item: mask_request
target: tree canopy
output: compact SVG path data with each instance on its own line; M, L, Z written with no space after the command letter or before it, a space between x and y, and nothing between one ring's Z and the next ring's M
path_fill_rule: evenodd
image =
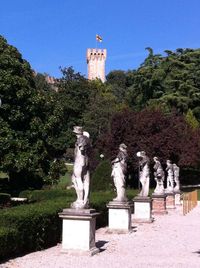
M160 157L162 164L165 164L168 158L182 167L189 167L198 168L200 163L200 129L195 129L187 123L185 117L175 113L165 114L161 111L157 110L147 109L137 112L126 110L116 113L111 122L111 130L101 137L98 141L97 146L100 152L104 154L108 158L112 159L117 153L119 144L124 143L128 146L129 157L133 167L136 168L138 161L136 155L137 151L146 151L148 155L152 160L154 156Z
M132 84L127 89L127 94L126 99L130 106L137 110L139 110L145 107L160 107L168 112L175 108L181 113L186 113L190 108L197 119L200 120L200 80L199 76L200 72L200 49L178 49L174 52L167 50L165 52L167 56L157 55L159 54L154 55L152 50L149 48L149 55L137 70L132 73Z
M0 36L0 96L2 103L0 110L0 169L8 173L12 185L19 188L22 186L38 184L38 180L42 183L41 179L48 175L53 157L49 149L49 143L47 137L49 138L49 133L53 133L53 120L50 116L50 113L52 117L52 109L50 104L52 100L52 93L45 94L40 88L36 88L34 77L34 73L27 61L23 59L21 55L16 48L8 44L6 40Z
M107 76L107 80L104 84L99 80L90 81L71 67L61 69L62 77L56 80L52 87L45 78L46 74L35 74L27 61L23 59L18 50L7 43L7 41L0 35L0 98L2 102L0 109L0 170L9 173L11 181L15 179L18 183L33 185L35 180L47 181L51 177L57 179L63 168L62 159L65 155L69 156L65 149L73 148L75 140L72 130L74 125L81 125L90 133L93 144L94 151L99 150L109 157L115 154L120 143L125 142L128 146L134 164L134 157L137 150L145 150L151 156L157 155L163 159L169 158L177 162L183 167L187 166L199 168L199 149L200 139L199 134L200 112L200 49L179 49L175 51L165 50L165 55L155 54L152 48L147 47L148 55L138 69L125 71L119 70L113 70Z

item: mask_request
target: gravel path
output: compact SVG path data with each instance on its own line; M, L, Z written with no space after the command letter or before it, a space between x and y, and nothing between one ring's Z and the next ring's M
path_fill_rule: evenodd
M168 215L160 216L156 216L154 222L150 224L139 224L135 225L131 234L115 235L106 233L106 228L102 228L96 231L96 238L97 246L101 248L101 252L93 257L85 256L73 256L66 254L60 253L61 246L60 244L49 249L25 255L9 261L0 265L0 268L87 268L111 268L136 268L161 267L200 268L200 201L197 207L184 217L182 214L182 208L180 207L170 211Z

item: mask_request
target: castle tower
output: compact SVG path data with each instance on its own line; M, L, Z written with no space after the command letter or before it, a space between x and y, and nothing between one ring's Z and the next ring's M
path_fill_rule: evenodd
M105 62L107 54L107 50L105 49L87 49L87 56L88 74L88 79L91 80L98 78L101 79L102 82L105 82Z

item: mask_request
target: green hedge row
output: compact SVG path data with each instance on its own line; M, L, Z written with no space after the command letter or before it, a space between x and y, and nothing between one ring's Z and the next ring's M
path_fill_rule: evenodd
M65 196L62 196L62 192L60 193L61 197L57 197L55 192L40 191L40 193L33 191L32 195L34 200L36 200L35 194L40 201L32 204L28 204L20 205L16 207L9 208L1 210L0 225L0 260L11 256L42 249L56 244L60 241L61 233L61 221L58 216L58 214L63 208L68 207L74 198L72 193L67 194L65 190ZM55 198L52 198L54 194Z
M32 200L36 201L35 203L25 204L15 207L1 210L0 225L0 260L21 254L49 247L57 244L61 240L62 222L58 215L58 213L62 211L63 208L69 207L71 202L75 201L75 194L73 190L68 191L54 190L42 191L23 192L20 196L27 197L31 196ZM113 193L107 192L101 192L97 193L92 193L90 200L91 200L91 207L102 213L97 219L97 228L107 225L107 210L106 205L113 197Z
M75 198L75 194L73 190L72 191L66 190L54 189L52 190L36 190L32 191L28 190L22 191L19 195L19 197L24 198L28 198L29 201L36 201L49 200L62 197L67 198Z
M18 232L17 229L9 227L1 226L0 227L0 259L5 259L3 258L9 257L15 255L17 251L16 251L18 247L17 244L20 239L18 238L20 237Z

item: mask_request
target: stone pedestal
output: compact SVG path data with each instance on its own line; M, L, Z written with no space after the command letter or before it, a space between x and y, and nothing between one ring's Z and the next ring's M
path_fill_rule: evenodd
M154 194L153 192L152 197L152 214L155 215L155 214L159 215L163 215L168 213L166 209L166 195L164 194Z
M152 214L152 201L150 197L142 197L138 196L133 199L134 204L134 208L133 221L135 223L139 222L144 223L150 223L153 221Z
M181 192L180 191L176 191L175 194L175 205L179 205L177 206L181 205Z
M124 202L116 201L112 201L107 204L108 210L109 208L108 215L108 232L115 233L127 233L131 231L131 211L133 204L133 202Z
M62 213L59 213L59 217L62 218L62 224L63 222L62 231L62 252L74 254L87 254L91 256L99 252L95 245L95 236L96 218L99 214L93 209L64 209Z
M175 209L175 194L173 193L166 193L166 208L169 209Z

